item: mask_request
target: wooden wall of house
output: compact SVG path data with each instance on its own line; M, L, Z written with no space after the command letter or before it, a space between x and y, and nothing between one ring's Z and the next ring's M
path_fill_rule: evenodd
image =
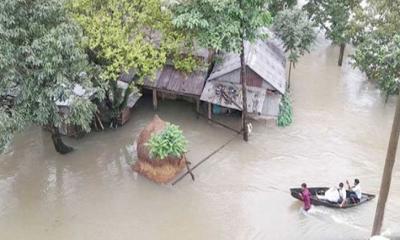
M249 68L247 68L247 86L257 87L261 88L263 87L263 83L264 81L259 75Z
M262 115L263 115L268 118L275 118L278 116L279 112L279 108L281 100L281 94L268 91L263 105Z

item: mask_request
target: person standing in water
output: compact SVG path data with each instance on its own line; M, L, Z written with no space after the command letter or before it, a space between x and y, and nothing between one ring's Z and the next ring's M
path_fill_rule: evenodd
M301 183L302 191L303 192L299 193L300 197L304 203L304 210L307 211L311 208L311 194L308 188L307 187L306 183Z

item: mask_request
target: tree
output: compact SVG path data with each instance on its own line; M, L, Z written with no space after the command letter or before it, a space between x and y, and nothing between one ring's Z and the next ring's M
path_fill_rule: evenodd
M275 18L273 23L273 27L274 31L279 38L283 41L284 47L285 52L289 54L288 58L290 63L289 64L289 69L288 84L287 88L290 89L290 84L291 70L299 60L299 57L310 51L311 46L315 41L316 35L313 28L313 24L309 20L304 12L299 9L295 8L293 9L287 9L280 12L278 14Z
M90 72L90 68L87 62L87 57L81 49L80 42L82 35L80 29L69 19L64 7L64 2L59 0L25 1L3 0L0 4L0 51L1 55L0 62L0 113L0 150L3 150L12 137L13 133L27 125L34 124L42 126L49 126L52 130L52 139L56 150L61 153L69 152L73 149L62 142L58 128L63 124L71 124L82 127L85 131L89 131L93 113L97 107L87 98L73 95L73 87L77 84L91 89ZM60 114L56 101L71 100L69 115Z
M339 55L338 64L340 67L342 64L346 44L350 42L351 38L351 18L354 14L358 10L360 6L361 0L311 0L306 4L304 5L304 9L309 13L309 17L315 22L323 29L325 30L325 34L328 39L332 40L333 44L340 46L340 51Z
M367 39L370 34L373 33L382 37L389 38L400 32L399 17L400 6L398 1L386 0L369 0L368 4L364 4L355 11L351 21L351 34L353 43L357 45Z
M174 24L179 28L192 34L201 46L217 51L232 52L240 53L241 71L240 77L242 86L242 92L243 102L242 111L243 117L242 121L243 135L245 141L248 141L247 116L247 103L246 70L244 54L244 41L254 41L265 36L260 30L268 25L271 20L269 12L265 8L268 0L228 0L220 1L198 0L188 0L177 4L173 7L174 17Z
M353 31L353 40L356 44L356 50L353 56L354 61L354 66L365 72L368 78L377 82L378 86L384 94L387 100L389 96L399 93L399 83L400 73L398 73L400 57L399 53L400 43L399 38L400 26L398 23L398 13L400 10L400 5L394 1L386 0L376 1L378 0L370 0L368 5L364 6L360 11L357 11L352 21Z
M283 10L292 8L297 5L297 0L271 0L268 4L268 9L271 14L271 16L275 17L280 11L284 11Z
M354 66L365 72L368 77L369 78L377 82L378 86L383 92L387 101L387 98L391 95L397 94L399 92L400 74L400 33L388 38L377 33L372 33L365 36L365 39L357 47L353 56L354 62Z
M125 72L134 71L137 82L141 82L146 77L153 76L157 70L163 66L166 62L168 54L177 56L176 52L182 47L185 39L184 35L174 30L170 12L161 4L162 0L72 0L70 6L70 10L75 18L81 25L87 38L85 46L88 50L92 62L96 63L102 67L101 80L105 83L106 93L106 102L108 107L113 113L113 120L115 121L122 109L126 107L127 99L131 92L135 90L135 83L132 81L128 88L123 93L117 86L117 81L120 75ZM178 61L178 65L183 68L191 70L193 62L187 61Z
M385 95L387 102L389 95L399 94L400 74L400 33L399 17L398 13L400 9L399 1L383 0L371 0L359 11L357 11L352 21L354 35L353 40L356 44L356 53L352 56L355 61L353 65L365 72L368 78L377 82L379 87ZM393 168L395 162L400 130L400 96L397 96L397 104L388 147L380 189L379 197L376 210L372 232L371 236L380 235L383 222L386 203L389 194Z

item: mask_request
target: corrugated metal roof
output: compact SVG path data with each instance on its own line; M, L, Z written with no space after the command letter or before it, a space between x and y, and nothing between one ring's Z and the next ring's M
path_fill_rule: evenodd
M145 79L143 86L150 88L155 88L162 91L162 90L174 92L178 95L185 95L200 96L203 90L204 85L206 80L207 72L202 70L195 71L192 73L186 74L182 72L177 70L173 66L166 65L161 70L157 72L155 80Z
M245 43L245 57L246 65L282 94L284 94L286 89L286 59L282 49L277 39L272 38L266 42L259 40L251 44L248 42ZM224 55L223 58L222 63L216 65L208 80L214 80L222 76L240 68L240 54L229 53Z

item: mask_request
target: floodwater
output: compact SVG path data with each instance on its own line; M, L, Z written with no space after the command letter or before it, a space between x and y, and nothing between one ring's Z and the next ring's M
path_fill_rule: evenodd
M367 239L371 230L377 199L354 209L336 210L315 206L310 213L304 214L301 210L301 203L290 196L288 189L306 181L310 186L331 186L347 179L360 178L363 190L377 195L394 111L395 98L385 104L377 89L347 63L341 68L336 66L338 49L320 40L311 54L304 56L294 70L292 88L295 122L289 128L281 129L270 123L254 123L253 133L249 143L245 143L232 131L196 118L193 105L183 102L161 101L158 114L163 118L181 126L190 143L188 157L194 164L234 137L231 143L195 170L196 182L187 177L174 186L168 185L162 186L154 184L132 172L128 164L134 160L133 143L139 132L153 116L150 97L142 99L125 127L100 133L93 133L80 140L65 140L77 150L66 157L54 153L48 133L38 128L32 128L17 137L7 154L0 157L0 239L8 240L27 239L33 240L54 239L60 240L81 239L109 240L114 239L172 240L181 239L201 240L296 239ZM390 195L387 205L384 227L385 235L393 237L400 236L400 163L396 163ZM237 124L239 119L218 117L233 126Z

